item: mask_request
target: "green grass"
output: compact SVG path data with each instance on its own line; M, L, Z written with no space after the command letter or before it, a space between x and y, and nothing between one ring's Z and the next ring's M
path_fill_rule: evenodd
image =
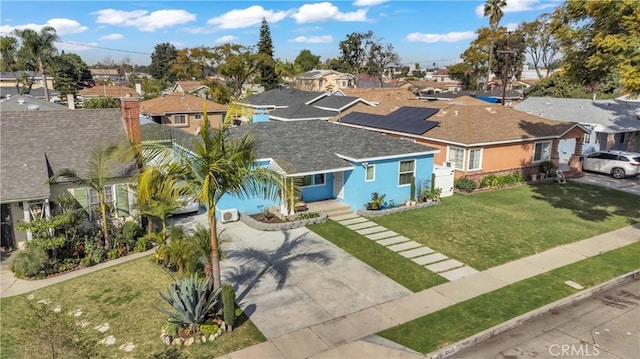
M545 183L536 185L479 193L466 196L457 194L443 199L440 205L370 219L387 228L479 270L487 269L520 258L538 253L560 245L581 240L629 225L640 222L640 209L638 197L617 191L583 184L569 183L562 185L555 183Z
M631 245L584 260L508 286L463 302L379 333L379 335L422 353L428 353L463 339L525 313L575 293L576 290L564 284L565 280L573 280L586 287L590 287L634 270L640 267L640 243Z
M136 358L164 357L189 358L216 357L266 340L257 328L243 314L237 321L233 332L225 334L212 343L198 344L183 348L176 352L165 347L160 340L161 329L166 320L166 316L154 309L153 306L169 307L158 295L159 291L165 291L168 285L173 281L170 275L146 257L76 278L33 292L34 300L47 299L51 300L50 306L61 305L64 314L80 308L84 314L77 320L89 320L90 324L86 329L82 329L82 334L95 342L110 335L116 336L116 344L112 346L95 344L99 355L111 358L129 357ZM1 350L0 357L7 358L20 357L21 350L18 340L20 333L19 327L23 318L20 309L25 307L25 296L5 298L0 300ZM133 352L126 354L117 347L130 341L137 346ZM94 328L103 323L109 323L110 329L104 334L99 334Z
M420 291L445 282L447 281L438 275L388 249L332 220L330 220L322 224L308 225L309 229L328 240L396 282L402 285L408 289L415 292Z

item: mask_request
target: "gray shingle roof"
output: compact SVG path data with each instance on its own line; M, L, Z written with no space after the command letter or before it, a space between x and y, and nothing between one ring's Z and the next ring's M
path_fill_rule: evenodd
M320 99L312 103L313 106L318 107L335 110L336 111L341 110L347 106L362 100L358 97L346 96L333 95L331 96L327 96Z
M326 94L322 92L304 91L293 88L285 88L279 89L274 89L258 94L253 95L242 101L245 103L257 106L289 106L308 102Z
M640 103L615 100L604 100L578 99L543 97L529 97L522 102L514 107L515 109L553 120L577 122L577 123L597 125L604 127L603 132L619 132L636 131L640 130Z
M264 122L236 128L232 131L241 133L245 131L251 131L257 136L258 140L257 158L272 158L290 174L317 173L338 168L353 167L350 163L338 156L362 160L374 158L399 156L415 153L425 153L436 149L391 137L383 134L324 121L315 120L313 121L274 122Z
M311 105L302 104L293 105L285 108L282 108L270 111L269 114L270 118L290 120L309 119L328 119L338 114L338 111L331 111L317 108Z
M25 111L29 110L50 111L69 110L68 107L32 97L27 95L19 95L13 96L0 100L0 112L11 111ZM33 107L33 106L37 106L37 109Z
M97 146L118 143L127 137L119 109L102 109L98 110L37 111L3 111L0 123L0 180L2 184L0 192L0 201L7 202L34 198L48 198L50 192L47 180L52 173L62 168L75 169L82 177L87 175L87 160L91 150ZM131 172L125 173L114 173L112 177L129 177ZM116 171L123 170L125 166L119 166Z
M10 87L0 87L0 98L5 98L9 96L16 96L21 94L15 86ZM44 88L32 88L30 92L29 91L29 96L36 98L43 99L45 98L44 93ZM59 93L53 89L48 89L49 96L51 97L59 95Z

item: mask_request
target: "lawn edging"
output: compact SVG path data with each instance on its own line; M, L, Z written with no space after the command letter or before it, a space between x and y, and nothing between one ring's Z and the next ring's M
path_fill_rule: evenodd
M358 209L356 213L358 215L368 217L378 217L394 213L404 212L416 209L423 208L440 204L440 200L433 200L433 201L417 203L417 204L409 206L402 206L385 209L377 210Z
M489 328L446 347L426 354L425 358L444 358L472 347L514 328L525 324L549 312L564 308L573 304L628 281L640 278L640 269L635 270L627 273L569 296L548 304L526 313L506 321L493 327Z
M266 223L256 220L246 213L241 213L239 220L252 228L263 231L277 231L286 230L304 227L309 224L313 224L322 223L326 222L329 216L325 213L320 214L318 217L291 221L290 222L276 223Z

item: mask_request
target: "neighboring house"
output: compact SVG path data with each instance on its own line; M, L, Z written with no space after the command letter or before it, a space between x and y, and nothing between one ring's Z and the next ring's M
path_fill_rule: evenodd
M209 95L209 88L205 85L198 81L180 81L179 79L169 91L171 93L177 93L188 94L196 96L205 99L207 99Z
M100 97L108 97L121 99L138 99L140 95L138 93L135 89L129 86L115 85L105 83L105 84L89 87L79 90L77 98L82 101L89 99L94 99Z
M27 95L16 95L7 97L0 100L0 111L4 112L7 111L54 111L69 110L69 107L50 102Z
M356 87L356 77L353 75L332 70L312 70L296 76L294 80L294 86L299 89L306 91L321 91L332 92L339 89Z
M294 88L278 88L254 95L242 100L238 104L252 112L252 122L279 121L322 120L327 120L343 112L358 103L369 104L360 98L351 96L346 96L339 90L332 94L316 91L305 91Z
M33 81L32 90L42 88L44 87L44 79L41 73L33 71L17 71L13 72L0 72L0 87L16 87L19 83L22 87L25 84L23 79L27 79ZM54 89L53 76L49 75L47 78L47 88L51 91Z
M556 121L569 121L581 124L590 131L580 140L582 144L582 153L587 154L601 150L640 151L640 102L616 100L603 100L538 97L529 97L515 107L515 109ZM560 143L561 159L566 159L568 153L575 144L568 140Z
M104 81L102 82L109 81L118 81L123 77L118 73L118 69L95 68L89 69L89 70L94 81Z
M412 80L405 82L399 87L408 89L408 90L417 95L442 93L443 92L452 92L461 90L461 83L457 81L445 82L429 80L430 81L418 80Z
M498 89L487 91L479 91L465 90L449 92L434 93L430 94L422 93L420 95L420 99L429 101L436 100L449 100L456 99L463 96L467 96L479 99L480 100L491 103L502 103L502 91ZM505 103L510 106L521 101L523 97L522 91L510 90L505 91Z
M0 142L0 183L0 197L2 221L2 246L6 250L22 248L27 240L31 240L31 233L15 230L16 223L29 221L33 218L51 215L52 202L59 195L66 191L72 194L83 208L92 216L92 209L97 203L97 193L87 187L79 187L63 180L49 185L48 180L53 174L63 168L73 169L81 176L87 176L87 164L90 152L97 146L118 144L128 138L127 128L133 139L136 132L135 124L130 121L130 117L138 118L137 103L125 106L127 110L115 109L86 110L48 109L46 103L39 103L40 110L16 110L12 107L1 107L0 132L2 138ZM129 186L134 167L132 163L115 166L109 177L106 194L108 202L112 203L117 217L128 217L135 200Z
M383 88L396 87L393 83L389 82L393 79L385 78L383 79L382 86L378 78L370 76L359 76L357 83L357 88Z
M259 94L265 92L265 88L262 84L250 83L244 83L242 86L242 94L245 95L250 95Z
M553 161L558 164L558 144L561 139L580 138L587 132L581 125L568 122L557 122L520 112L505 106L494 105L469 97L463 97L450 101L424 101L388 97L375 106L355 106L339 119L341 123L354 127L380 132L441 150L434 156L435 163L456 168L455 178L464 177L480 178L488 174L499 173L521 172L526 176L538 172L540 163L544 161ZM572 168L579 172L579 155L581 148L578 143L573 151Z
M444 68L446 69L440 69L431 74L430 80L440 82L454 82L457 81L453 79L449 76L448 72L448 69Z
M140 102L140 113L156 123L173 127L192 133L198 133L203 119L203 114L205 109L212 128L220 128L224 120L227 110L227 106L192 95L176 92L152 99Z

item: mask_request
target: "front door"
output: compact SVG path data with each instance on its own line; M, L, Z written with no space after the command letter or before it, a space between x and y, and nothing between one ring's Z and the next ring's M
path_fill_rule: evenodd
M14 235L11 215L10 206L9 204L2 204L0 212L1 220L1 228L0 247L6 252L14 250Z
M333 196L339 199L343 199L344 193L344 176L343 172L337 172L333 174Z

